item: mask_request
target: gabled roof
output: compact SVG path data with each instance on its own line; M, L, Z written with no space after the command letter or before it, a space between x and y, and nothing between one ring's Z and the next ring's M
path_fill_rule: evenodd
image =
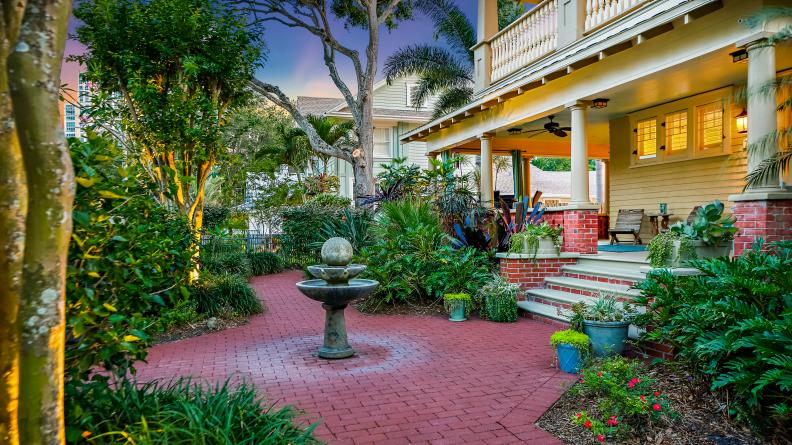
M343 99L335 98L320 97L298 96L297 101L297 109L304 115L323 115L345 102Z

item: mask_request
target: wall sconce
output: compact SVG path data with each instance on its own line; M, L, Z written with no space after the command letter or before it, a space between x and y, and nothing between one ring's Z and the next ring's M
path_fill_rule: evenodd
M740 114L736 115L736 128L738 133L745 134L748 130L747 126L748 122L748 115L745 109L743 109Z
M596 98L592 100L592 105L594 108L601 109L606 108L609 101L609 99L603 98Z
M747 61L748 57L748 54L746 49L740 49L731 53L730 54L733 63L739 63Z

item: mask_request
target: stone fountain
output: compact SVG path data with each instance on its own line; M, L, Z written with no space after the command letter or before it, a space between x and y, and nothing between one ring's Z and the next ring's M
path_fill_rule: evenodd
M319 357L329 359L337 359L351 357L355 353L348 343L344 313L345 309L350 302L370 295L379 284L376 280L360 279L355 279L367 266L359 264L350 264L353 254L352 246L345 238L335 237L327 240L322 246L321 255L324 264L308 266L308 270L316 279L301 281L296 284L301 293L314 300L321 302L326 312L325 320L324 341L323 345L318 352Z

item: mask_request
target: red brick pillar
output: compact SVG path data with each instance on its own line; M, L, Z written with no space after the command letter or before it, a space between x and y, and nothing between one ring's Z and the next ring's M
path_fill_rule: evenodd
M570 209L562 211L564 215L563 222L563 241L562 252L574 252L582 254L596 254L598 241L598 209Z
M734 203L732 210L733 216L737 219L735 226L739 228L734 241L734 256L742 254L745 250L750 249L754 241L758 238L763 238L766 243L783 240L792 240L792 194L789 194L789 199L742 200L738 197L729 197Z

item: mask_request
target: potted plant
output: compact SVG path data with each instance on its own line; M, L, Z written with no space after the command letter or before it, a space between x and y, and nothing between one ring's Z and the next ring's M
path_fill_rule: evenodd
M477 301L481 302L480 314L483 312L487 319L494 322L517 322L518 314L517 298L520 292L520 286L514 283L510 283L500 276L496 274L488 283L481 287L477 295Z
M648 246L649 253L648 257L651 267L678 267L689 259L727 256L731 249L731 242L737 230L733 225L736 220L733 216L724 215L724 206L720 201L716 200L699 208L691 222L678 222L669 227L669 231L654 238Z
M546 221L538 225L526 225L523 230L512 235L510 241L510 246L509 251L513 253L518 253L531 255L534 259L538 253L559 255L563 237L562 239L563 226L556 227L550 226Z
M559 367L562 371L573 374L577 373L580 369L584 358L589 350L589 338L586 334L570 329L558 331L552 335L550 340L551 344L556 350L559 363Z
M444 295L444 307L449 316L450 321L460 322L466 320L472 306L472 300L470 295L465 293L450 293Z
M594 356L599 357L604 357L622 354L625 350L629 327L637 312L629 303L619 301L612 295L601 295L593 304L577 303L572 306L573 315L572 326L582 324L583 332L589 336Z

